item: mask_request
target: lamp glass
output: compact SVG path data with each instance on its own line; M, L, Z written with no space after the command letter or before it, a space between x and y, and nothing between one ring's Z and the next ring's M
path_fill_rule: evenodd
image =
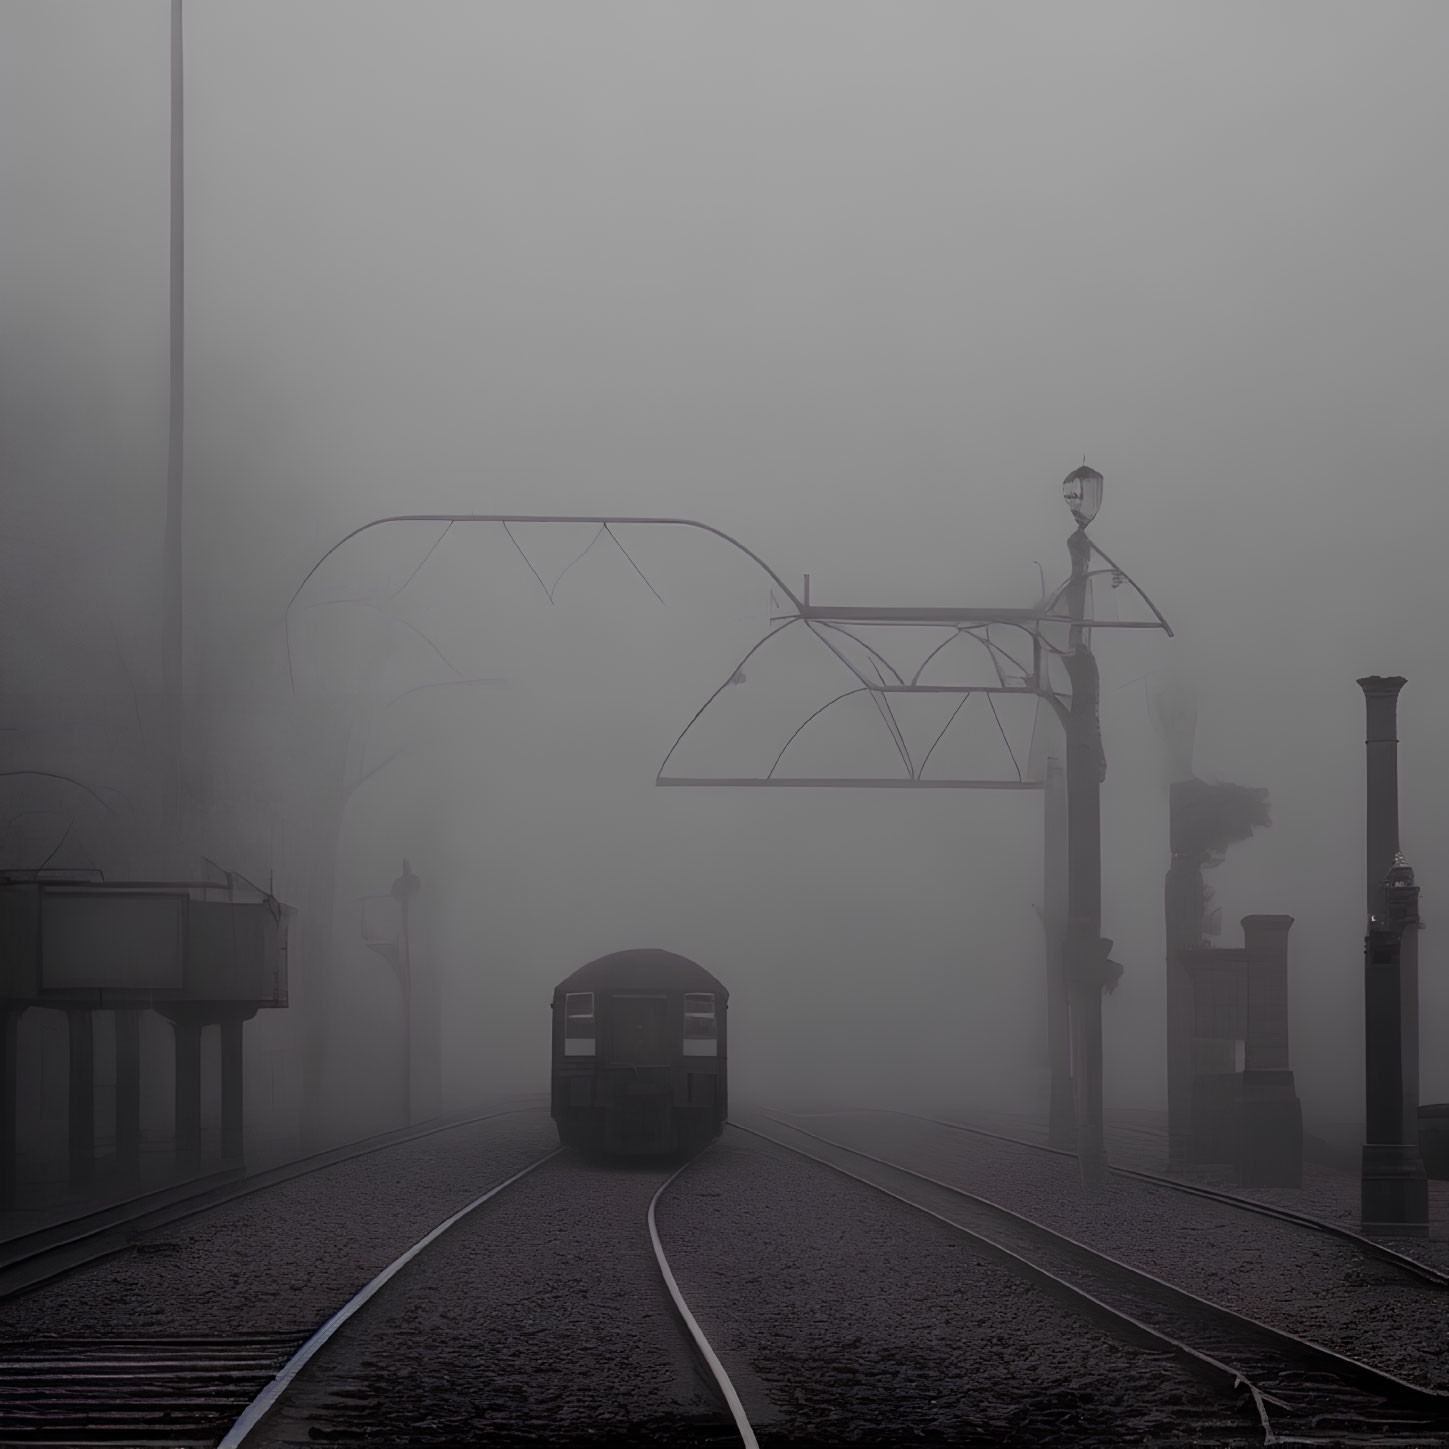
M1084 464L1068 475L1062 482L1063 496L1079 525L1084 527L1092 522L1100 508L1103 496L1104 479L1100 472Z

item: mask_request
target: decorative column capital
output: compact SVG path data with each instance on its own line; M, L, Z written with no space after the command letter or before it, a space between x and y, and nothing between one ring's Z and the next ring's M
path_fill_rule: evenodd
M1407 682L1406 678L1401 676L1369 676L1356 680L1367 698L1396 698Z

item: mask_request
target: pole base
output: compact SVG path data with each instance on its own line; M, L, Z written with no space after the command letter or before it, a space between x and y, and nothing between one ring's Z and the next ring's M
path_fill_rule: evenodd
M1369 1237L1428 1237L1428 1181L1417 1144L1365 1144L1362 1150L1361 1201L1361 1231Z
M1080 1181L1084 1189L1093 1190L1099 1189L1108 1183L1110 1172L1101 1123L1087 1118L1078 1121L1076 1131L1076 1154L1078 1161Z
M1075 1098L1071 1079L1058 1077L1052 1081L1049 1109L1048 1144L1056 1150L1073 1151L1076 1144Z
M1094 1146L1085 1146L1079 1142L1077 1153L1081 1186L1086 1189L1095 1190L1103 1187L1108 1183L1110 1172L1109 1165L1105 1152L1099 1143Z

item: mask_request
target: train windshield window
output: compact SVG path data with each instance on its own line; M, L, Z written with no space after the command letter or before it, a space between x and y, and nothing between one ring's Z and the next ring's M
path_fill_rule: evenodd
M673 1056L668 1025L669 1003L666 996L617 994L608 998L606 1056L609 1061L634 1065L656 1065L667 1063Z
M709 1056L717 1055L718 1024L715 1012L715 999L713 993L686 993L684 999L684 1055Z
M564 1020L564 1055L594 1055L596 1032L594 1009L594 996L592 992L566 994Z

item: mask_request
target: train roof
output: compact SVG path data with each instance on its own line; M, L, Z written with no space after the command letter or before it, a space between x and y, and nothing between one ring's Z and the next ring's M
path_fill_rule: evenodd
M555 994L575 990L642 989L694 990L711 991L724 1000L728 997L727 989L714 975L689 958L659 948L635 948L615 952L596 959L580 967L556 986Z

